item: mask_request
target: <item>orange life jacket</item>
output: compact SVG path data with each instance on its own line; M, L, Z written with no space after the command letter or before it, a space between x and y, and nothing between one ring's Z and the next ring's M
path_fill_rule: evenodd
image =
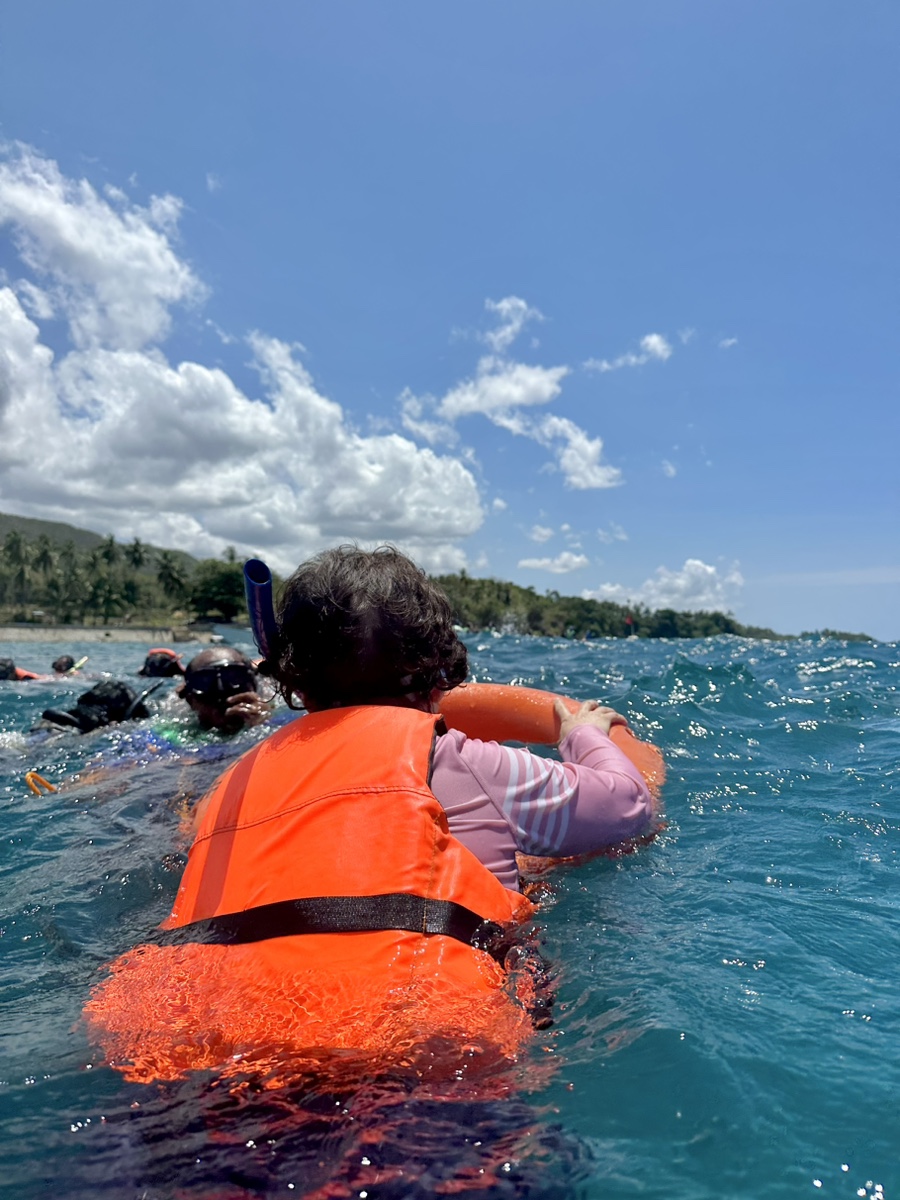
M41 677L36 673L17 667L15 670L15 677L16 681L33 680Z
M437 716L403 708L368 706L312 714L278 731L244 756L220 779L209 798L161 944L140 946L112 963L110 977L96 988L84 1011L112 1063L133 1079L171 1078L197 1068L246 1069L247 1060L270 1063L322 1048L393 1056L436 1035L485 1043L511 1054L529 1033L530 976L513 981L477 940L483 921L502 926L529 917L534 909L524 896L508 890L448 829L446 815L427 784Z

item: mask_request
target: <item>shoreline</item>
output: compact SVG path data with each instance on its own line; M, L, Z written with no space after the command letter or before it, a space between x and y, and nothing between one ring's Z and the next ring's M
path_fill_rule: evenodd
M0 645L5 643L68 642L120 643L129 642L149 645L191 642L211 643L216 636L211 630L192 630L174 625L154 626L140 625L132 626L28 625L0 625Z

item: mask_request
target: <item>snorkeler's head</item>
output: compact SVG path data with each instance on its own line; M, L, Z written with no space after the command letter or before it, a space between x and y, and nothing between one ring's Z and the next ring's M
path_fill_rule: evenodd
M202 726L224 730L236 730L244 725L246 717L229 705L232 697L257 692L257 672L252 664L238 649L221 646L204 650L191 659L184 671L184 682L178 689L178 693L195 712Z
M175 651L167 648L154 648L147 653L143 666L137 674L147 677L172 677L184 674L184 668L179 657Z
M289 705L298 697L312 710L378 702L414 703L427 701L435 690L447 691L464 681L468 672L467 652L453 628L451 607L445 594L408 557L389 545L368 552L350 544L323 552L299 567L285 584L278 608L278 636L263 669L272 675Z

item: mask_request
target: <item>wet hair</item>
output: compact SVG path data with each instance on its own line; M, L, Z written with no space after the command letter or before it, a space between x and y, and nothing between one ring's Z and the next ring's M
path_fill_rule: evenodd
M75 661L73 657L69 655L62 655L53 661L51 668L54 672L61 673L65 673L71 670L75 665Z
M147 655L143 665L138 674L145 677L170 677L184 674L184 669L176 653L168 649L159 648L150 651Z
M343 545L320 554L300 566L284 585L278 608L278 635L262 670L274 678L287 703L295 708L294 695L302 695L310 706L321 709L409 696L427 698L434 689L448 691L465 680L468 670L466 649L453 629L451 607L445 594L407 557L391 545L367 552L353 545Z
M0 658L0 680L14 680L17 678L16 673L16 669L14 660L10 658Z

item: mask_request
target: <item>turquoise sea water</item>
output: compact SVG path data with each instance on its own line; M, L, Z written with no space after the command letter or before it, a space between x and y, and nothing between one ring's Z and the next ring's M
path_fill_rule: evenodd
M128 1084L106 1067L77 1024L81 1006L103 962L142 938L171 905L180 870L177 800L200 792L222 767L215 748L203 747L186 761L148 747L139 730L37 741L20 736L45 706L66 707L87 682L0 683L0 1036L0 1189L19 1197L429 1196L747 1198L814 1196L900 1198L900 647L813 639L765 643L726 638L684 642L600 641L585 643L484 636L469 640L475 678L542 687L613 704L666 753L665 832L634 854L555 869L542 891L544 951L559 971L556 1021L514 1070L460 1062L455 1073L428 1081L413 1070L389 1080L305 1080L283 1094L225 1090L206 1077L164 1087ZM144 647L25 645L0 650L35 670L63 651L91 654L90 669L129 673L142 661ZM80 772L82 781L55 795L33 796L22 781L29 768L57 782ZM117 759L125 765L91 781L87 769ZM259 734L250 732L223 750L234 754Z

